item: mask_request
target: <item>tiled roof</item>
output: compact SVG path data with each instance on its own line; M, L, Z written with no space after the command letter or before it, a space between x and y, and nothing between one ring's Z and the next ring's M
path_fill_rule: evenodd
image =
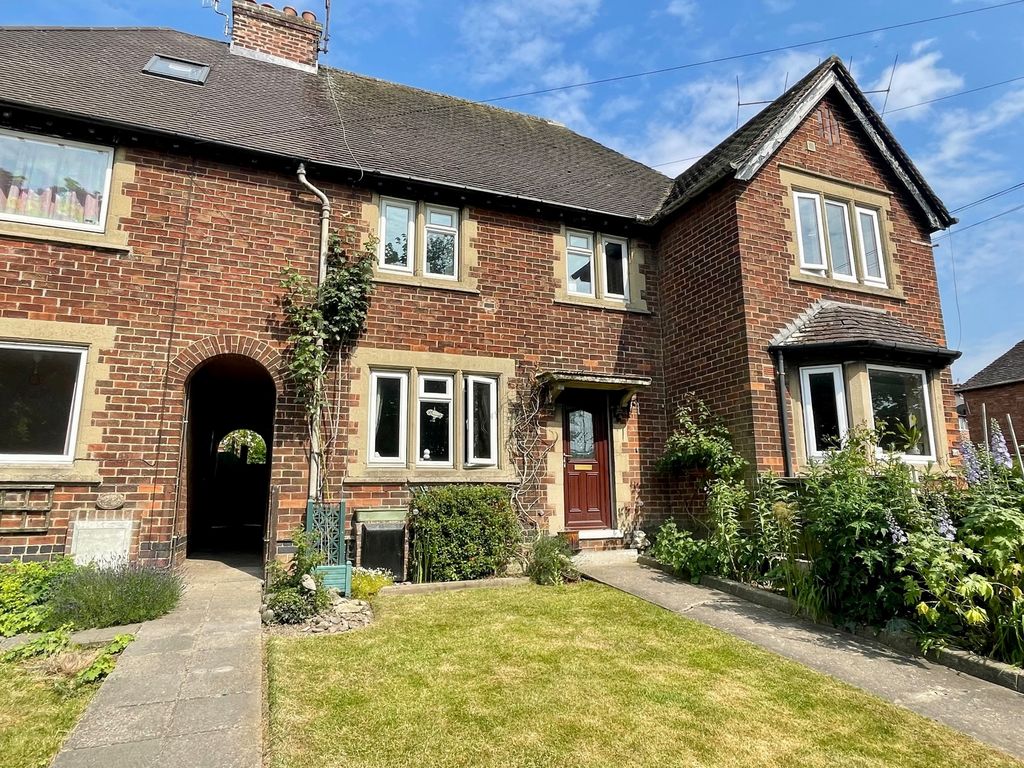
M315 75L230 54L226 43L165 29L7 28L0 28L0 103L12 104L329 165L406 178L413 178L631 218L654 215L670 188L673 180L596 142L546 120L325 67ZM143 68L155 53L211 65L210 77L203 86L143 74Z
M960 354L938 345L926 335L883 310L831 301L823 300L818 302L774 338L772 348L798 350L825 347L857 347L918 353L953 359Z
M958 387L957 391L961 391L1020 381L1024 381L1024 339Z
M672 189L659 214L663 215L685 204L750 163L770 156L787 129L793 129L792 118L807 104L807 100L827 82L834 82L842 86L855 102L865 124L884 144L894 166L919 195L919 201L938 229L956 222L921 175L839 59L833 55L822 62L766 107L675 179Z

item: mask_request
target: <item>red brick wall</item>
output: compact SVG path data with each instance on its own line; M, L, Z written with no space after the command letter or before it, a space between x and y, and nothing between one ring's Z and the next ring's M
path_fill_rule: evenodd
M979 443L984 441L983 414L983 404L989 420L996 418L1013 453L1011 438L1007 425L1007 414L1011 418L1019 446L1024 446L1024 381L972 390L962 392L967 408L968 428L972 442Z
M68 519L95 508L98 493L122 493L127 500L121 513L139 524L139 557L163 564L169 559L172 530L183 550L188 508L182 425L187 378L201 362L219 354L242 354L258 360L273 376L278 395L270 481L277 490L277 538L287 540L304 515L307 478L306 435L300 408L290 394L282 369L287 335L280 306L280 272L286 265L315 274L319 208L316 199L302 190L294 176L135 149L127 157L136 164L135 180L125 188L132 212L123 223L132 253L0 236L0 317L106 324L117 329L114 347L102 350L101 362L111 365L109 379L98 383L109 404L93 421L104 437L87 452L99 464L100 486L59 484L54 493L51 529L46 535L0 535L0 556L45 556L64 551ZM651 316L554 304L554 223L482 209L470 210L478 225L478 295L377 283L362 345L512 358L522 370L549 368L652 376L656 384L641 396L632 416L643 452L633 481L642 485L645 508L655 515L666 502L652 468L664 432L662 395L658 366L658 309L653 258L646 265ZM366 229L360 218L370 192L314 179L332 198L335 228ZM352 507L405 504L409 493L403 485L352 485L344 491ZM342 402L351 403L350 371L342 371ZM341 445L356 432L343 412ZM339 462L354 458L355 447L340 454Z
M774 374L768 347L773 336L817 300L823 298L884 309L943 345L945 340L934 261L926 222L907 192L862 132L852 113L840 99L828 95L824 103L839 125L838 140L830 144L825 138L815 109L748 184L741 186L737 201L740 247L743 254L743 288L747 343L747 365L755 426L754 442L758 469L781 472L783 459ZM787 244L795 239L795 228L782 201L789 192L780 180L779 165L786 165L852 182L892 191L893 259L899 270L899 282L906 300L879 297L854 290L814 285L789 279L792 260ZM947 434L954 435L956 420L949 369L940 374L946 406ZM815 151L808 150L807 142L814 142Z
M234 46L285 59L306 66L317 65L321 29L320 25L272 8L263 7L252 0L234 0L232 16L232 41Z

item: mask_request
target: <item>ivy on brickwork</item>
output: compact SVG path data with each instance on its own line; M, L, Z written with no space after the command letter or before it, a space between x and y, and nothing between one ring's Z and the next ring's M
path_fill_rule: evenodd
M373 263L377 245L376 238L370 238L362 248L352 247L333 234L329 241L325 278L319 287L314 279L294 268L283 269L282 285L286 292L283 300L284 312L291 330L288 340L288 374L297 397L305 410L312 433L319 424L321 437L320 466L327 467L338 432L340 404L330 402L327 389L328 373L349 351L364 328L372 287Z

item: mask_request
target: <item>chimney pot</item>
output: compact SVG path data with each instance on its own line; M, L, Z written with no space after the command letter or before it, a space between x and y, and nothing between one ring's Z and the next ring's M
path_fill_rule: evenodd
M256 0L234 0L231 29L231 53L267 62L312 72L317 70L322 28L316 20L316 15L308 11L301 13L301 21L296 8L286 5L279 11L270 3L260 3Z

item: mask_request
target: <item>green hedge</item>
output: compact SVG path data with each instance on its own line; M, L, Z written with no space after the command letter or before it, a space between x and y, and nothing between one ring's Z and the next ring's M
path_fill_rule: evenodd
M488 485L447 485L420 490L413 495L411 526L413 573L415 581L450 581L482 578L503 572L521 538L521 529L510 502L510 495L506 488Z

